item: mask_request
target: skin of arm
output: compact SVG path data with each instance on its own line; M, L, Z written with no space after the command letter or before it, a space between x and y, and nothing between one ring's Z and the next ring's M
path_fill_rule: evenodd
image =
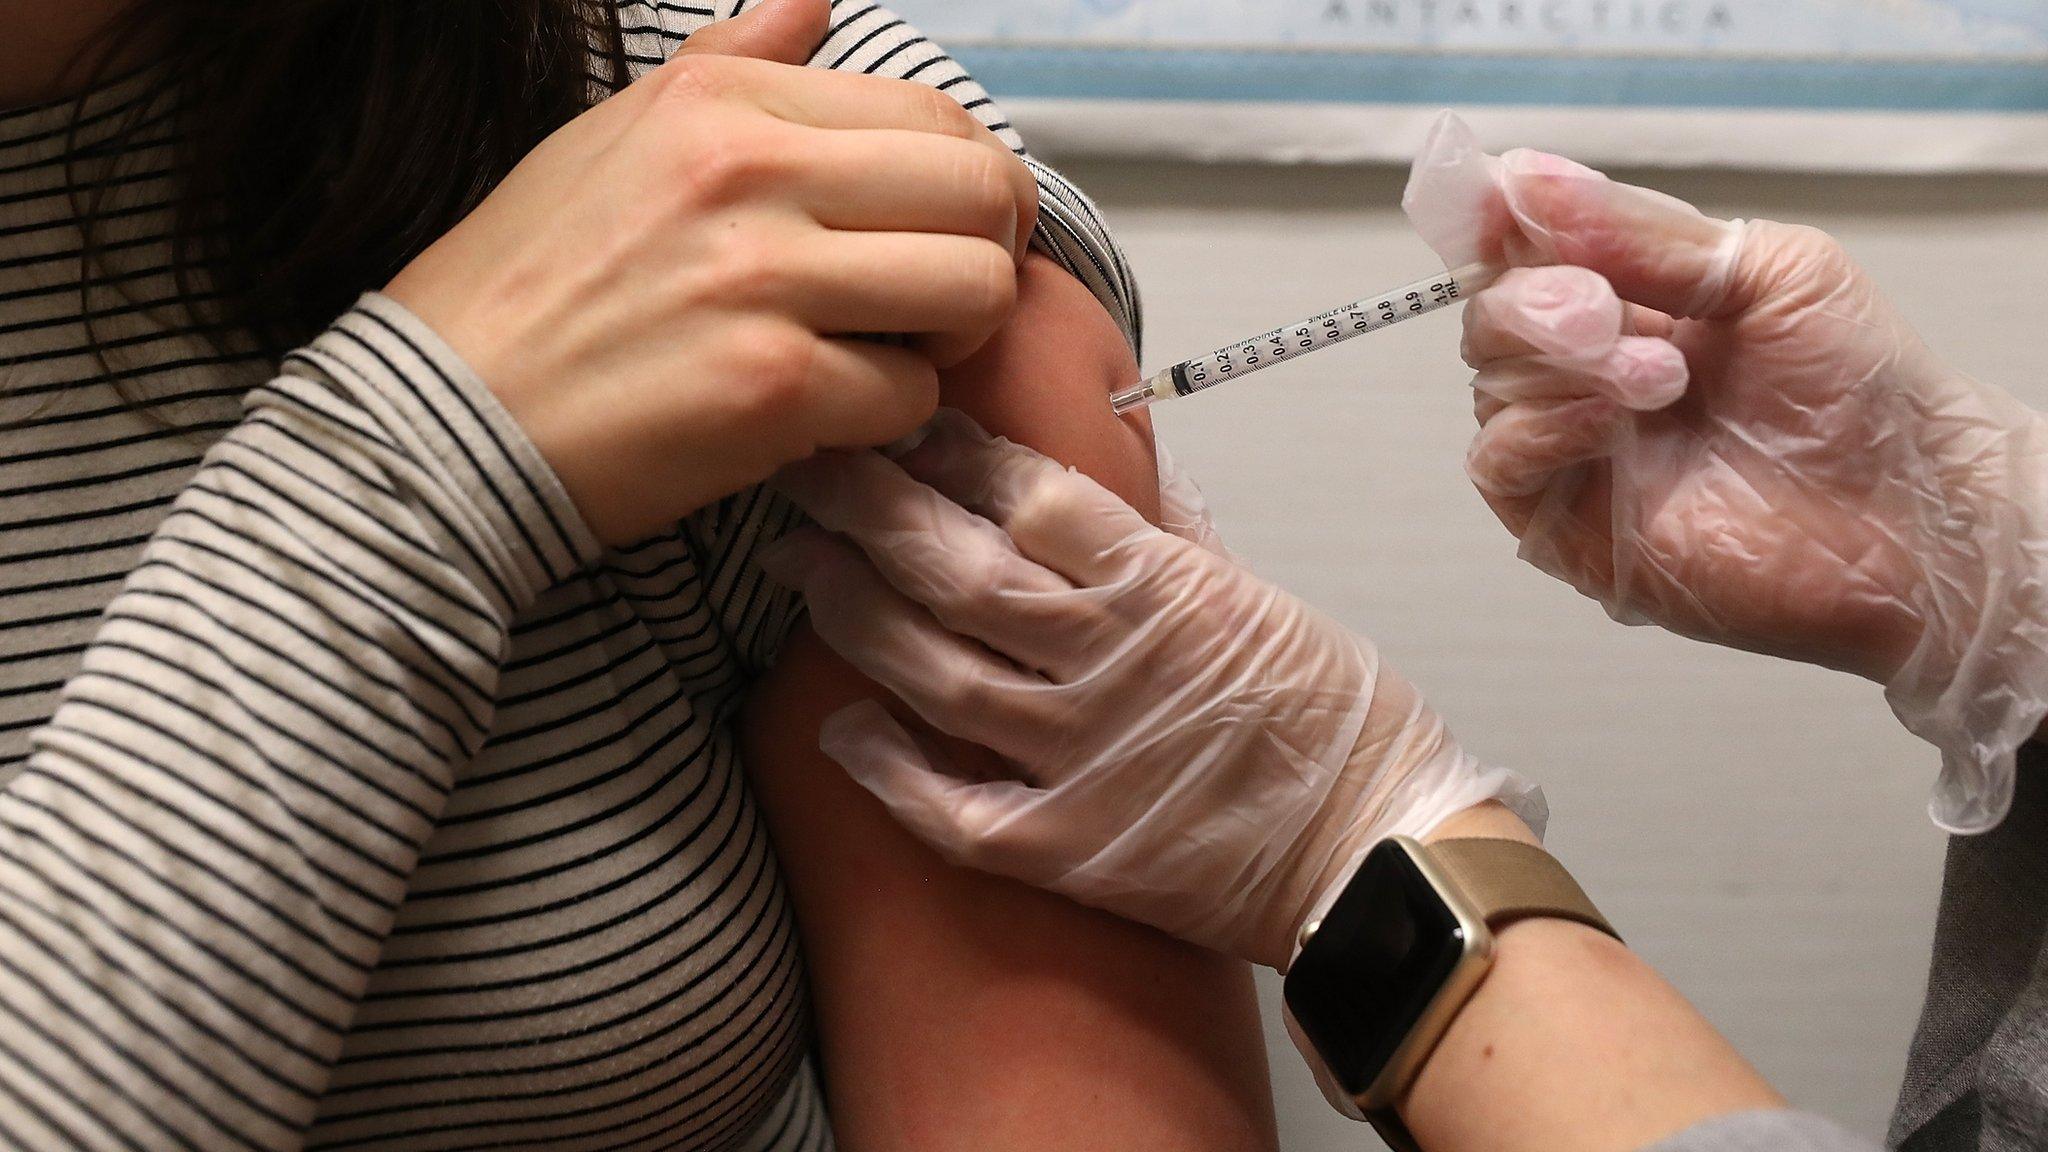
M930 1150L1069 1152L1147 1148L1226 1152L1277 1147L1255 998L1246 965L1009 880L949 866L908 833L816 747L820 722L845 704L882 693L801 629L751 695L740 727L746 760L791 890L805 949L837 1141L848 1152ZM1156 517L1157 479L1147 427L1116 421L1105 400L1108 389L1136 378L1137 366L1119 330L1084 286L1035 253L1022 268L1019 308L1008 328L972 360L945 375L944 398L991 429L1075 465ZM947 751L964 771L993 760L986 750L950 742Z
M1740 1111L1783 1107L1785 1102L1680 993L1620 942L1583 925L1551 918L1512 923L1497 935L1496 963L1431 1056L1400 1110L1410 1129L1428 1152L1533 1152L1566 1148L1579 1152L1634 1152L1713 1117ZM1489 837L1536 841L1525 824L1499 805L1484 805L1448 820L1428 838Z

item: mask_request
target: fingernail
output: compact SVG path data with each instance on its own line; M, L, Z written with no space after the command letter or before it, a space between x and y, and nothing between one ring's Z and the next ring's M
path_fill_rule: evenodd
M1624 312L1621 302L1604 279L1588 270L1569 267L1540 268L1502 287L1510 289L1504 319L1510 328L1549 355L1594 360L1606 355L1620 335Z
M1689 367L1682 352L1675 346L1664 340L1638 337L1626 339L1617 352L1619 372L1616 379L1622 403L1633 410L1654 411L1668 406L1683 396L1689 384Z

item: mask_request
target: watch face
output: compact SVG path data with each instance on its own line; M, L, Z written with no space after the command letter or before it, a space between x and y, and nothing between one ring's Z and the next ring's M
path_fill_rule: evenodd
M1458 919L1401 845L1385 840L1370 853L1285 976L1285 998L1295 1018L1341 1086L1353 1096L1365 1093L1462 960L1467 943Z

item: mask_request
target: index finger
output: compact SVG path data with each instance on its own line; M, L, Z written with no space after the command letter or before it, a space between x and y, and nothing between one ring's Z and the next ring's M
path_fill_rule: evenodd
M972 142L999 152L1020 207L1016 253L1021 257L1035 226L1039 184L1015 152L959 102L945 92L914 81L736 57L697 55L671 59L633 86L648 86L651 96L666 96L684 102L703 99L739 99L778 119L808 127L836 130L894 129L928 133Z
M1053 570L1080 586L1099 586L1122 577L1125 544L1164 535L1131 506L1091 478L1022 445L992 437L964 413L942 407L934 417L926 440L900 461L907 472L958 503L985 516L1008 534L1022 555Z
M823 454L782 468L771 483L819 524L853 542L894 589L925 608L946 627L984 643L1027 668L1052 669L1062 664L1073 648L1067 624L1083 609L1072 602L1073 586L1058 574L1022 554L1002 529L923 484L876 452Z
M1582 267L1554 266L1511 270L1469 302L1464 318L1463 356L1479 373L1474 386L1508 400L1603 394L1632 408L1647 410L1665 406L1680 396L1689 379L1688 365L1678 348L1660 336L1635 335L1641 309L1624 304L1604 278Z

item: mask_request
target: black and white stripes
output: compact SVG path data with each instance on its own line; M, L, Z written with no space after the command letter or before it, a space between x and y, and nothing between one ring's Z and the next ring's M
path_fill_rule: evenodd
M729 724L750 674L766 666L799 609L750 562L796 515L760 490L740 494L633 548L600 553L531 446L459 361L397 305L373 295L278 370L196 323L165 262L172 165L160 142L122 155L116 242L81 305L78 227L61 185L68 106L0 113L0 1148L162 1149L822 1149L831 1137L807 1054L804 976L781 880L737 762ZM1020 146L960 66L882 8L841 2L819 64L908 77L946 89ZM1044 168L1040 245L1089 285L1135 337L1138 311L1127 271L1087 201ZM656 63L714 13L675 3L630 3L621 8L636 63ZM85 146L133 108L138 85L87 98ZM87 320L115 347L105 366L88 354Z

